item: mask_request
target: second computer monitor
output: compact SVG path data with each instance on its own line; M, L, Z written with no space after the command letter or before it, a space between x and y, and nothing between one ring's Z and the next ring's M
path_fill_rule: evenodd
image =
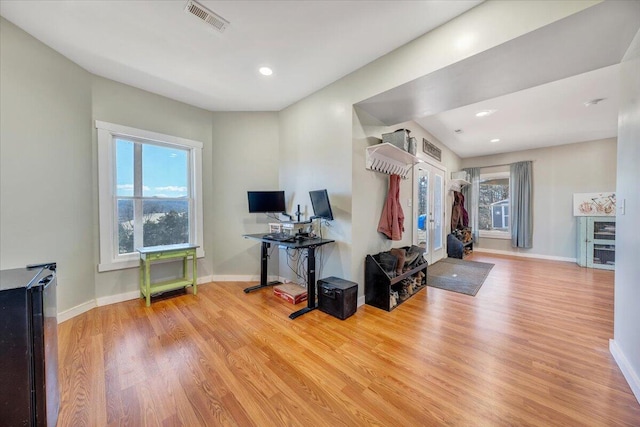
M329 200L328 194L326 189L321 190L317 190L311 191L309 193L314 213L314 217L321 218L328 220L334 220L331 207Z

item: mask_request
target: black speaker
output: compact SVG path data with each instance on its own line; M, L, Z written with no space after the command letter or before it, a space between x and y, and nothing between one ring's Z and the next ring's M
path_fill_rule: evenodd
M357 296L358 284L356 283L332 276L318 280L318 307L321 311L343 320L349 317L355 313L357 308Z

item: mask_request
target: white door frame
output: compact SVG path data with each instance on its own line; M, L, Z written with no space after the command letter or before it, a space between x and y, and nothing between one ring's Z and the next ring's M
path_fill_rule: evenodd
M442 174L442 226L441 247L436 251L431 247L434 240L430 233L434 232L429 221L427 225L429 239L427 240L428 254L426 257L427 261L431 264L446 256L447 209L445 204L447 201L447 170L443 165L425 161L425 163L417 163L413 169L412 177L413 197L412 209L413 219L412 240L413 244L418 244L418 211L419 207L418 186L417 182L420 169L427 171L429 174L429 185L432 190L435 174ZM430 206L433 202L433 190L430 194Z

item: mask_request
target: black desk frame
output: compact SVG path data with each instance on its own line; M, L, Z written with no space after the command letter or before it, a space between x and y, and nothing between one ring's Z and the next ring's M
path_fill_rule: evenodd
M268 256L268 250L272 244L278 245L297 250L303 249L307 249L307 289L308 295L306 307L295 312L290 315L290 319L294 319L317 308L315 289L316 271L315 249L326 244L336 242L333 240L316 238L292 242L282 242L275 240L264 238L262 234L249 234L242 237L261 241L261 254L260 285L249 287L243 290L245 293L271 286L280 283L279 281L267 282Z

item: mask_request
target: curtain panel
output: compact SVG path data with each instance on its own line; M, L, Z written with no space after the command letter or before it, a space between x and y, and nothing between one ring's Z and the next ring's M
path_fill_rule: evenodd
M523 248L532 248L533 219L532 218L532 161L525 161L515 163L510 165L510 189L511 211L511 235L512 247Z
M465 209L467 210L469 217L469 225L472 230L473 242L479 242L479 194L480 172L480 168L464 168L463 171L467 171L471 185L464 186L461 191L465 199Z

